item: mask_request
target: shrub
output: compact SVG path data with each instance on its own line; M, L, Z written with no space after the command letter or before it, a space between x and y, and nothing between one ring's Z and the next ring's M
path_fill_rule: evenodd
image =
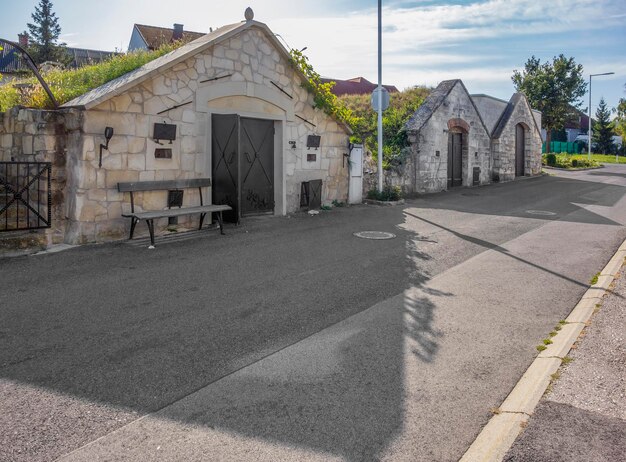
M580 162L576 159L572 159L571 164L573 168L577 168L578 166L578 162Z
M385 186L381 192L376 189L372 189L368 191L367 196L368 199L383 201L399 201L402 197L402 193L400 187L396 186L395 187Z
M551 153L546 155L546 162L548 166L552 166L552 167L556 166L556 155Z

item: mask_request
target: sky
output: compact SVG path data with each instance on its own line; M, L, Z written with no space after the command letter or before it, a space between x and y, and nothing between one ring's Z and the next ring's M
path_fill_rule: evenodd
M522 70L526 61L533 55L545 62L562 53L583 65L586 81L590 74L614 72L611 76L594 77L592 81L592 110L594 114L602 95L610 107L615 107L621 97L626 97L626 0L462 0L450 1L428 0L383 0L383 83L393 85L401 89L416 85L436 86L441 80L461 78L471 93L483 93L508 100L515 91L510 77L515 69ZM212 28L241 21L246 7L253 7L256 20L267 24L288 47L302 49L318 73L325 77L345 79L361 76L377 83L377 0L318 0L303 2L291 0L71 0L52 0L53 10L57 15L62 29L60 40L73 47L126 51L134 23L171 27L175 23L183 24L186 30L205 32ZM0 37L13 40L25 29L38 0L0 0ZM586 111L588 104L588 94L581 108Z

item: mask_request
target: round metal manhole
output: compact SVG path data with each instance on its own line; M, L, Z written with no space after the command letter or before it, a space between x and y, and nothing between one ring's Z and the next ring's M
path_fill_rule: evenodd
M555 213L550 211L540 210L526 210L525 212L532 215L549 216L554 216L557 214Z
M392 239L396 237L396 235L392 233L379 231L363 231L354 233L354 236L365 239L379 240L383 240Z

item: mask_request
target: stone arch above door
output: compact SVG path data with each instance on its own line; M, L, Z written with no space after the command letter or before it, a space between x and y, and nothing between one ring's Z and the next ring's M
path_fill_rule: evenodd
M447 124L448 128L448 130L453 131L460 131L464 133L468 134L470 130L470 127L468 123L464 120L460 118L453 118L448 120Z
M288 122L294 121L294 105L291 100L277 92L262 85L248 82L224 82L222 83L215 83L199 88L196 92L196 110L200 112L209 112L210 107L214 105L219 108L228 108L235 112L246 112L274 116L278 115L280 111ZM234 107L227 104L229 100L234 103Z

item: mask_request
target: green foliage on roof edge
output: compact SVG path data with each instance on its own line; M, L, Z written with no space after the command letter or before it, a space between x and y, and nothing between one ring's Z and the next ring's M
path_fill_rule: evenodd
M174 43L166 44L153 51L140 51L114 56L107 60L97 64L85 66L77 69L54 70L44 73L43 76L59 104L63 104L91 90L134 70L151 61L172 51L182 45L179 41ZM14 80L0 87L0 112L4 112L14 106L22 106L40 109L53 109L52 103L43 89L34 76L26 78ZM27 87L16 88L14 84L27 84Z

